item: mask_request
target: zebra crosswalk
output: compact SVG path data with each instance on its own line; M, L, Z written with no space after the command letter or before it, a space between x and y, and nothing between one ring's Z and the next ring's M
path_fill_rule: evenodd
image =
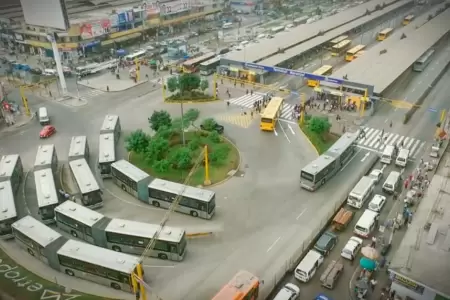
M402 147L410 150L410 157L414 159L421 150L422 150L426 143L426 141L422 141L411 137L401 135L395 133L385 132L381 129L377 129L368 127L364 127L365 137L361 138L358 142L358 146L361 148L377 152L382 152L386 145L398 145Z
M263 99L263 96L266 94L256 92L252 95L248 94L237 98L233 98L229 100L230 104L232 104L250 109L252 109L255 102ZM295 106L292 104L288 103L284 103L283 106L281 114L280 119L290 120L294 118L292 114L294 110Z
M81 99L86 101L95 97L101 95L105 93L105 91L94 89L87 88L85 89L79 89L77 93L73 96Z

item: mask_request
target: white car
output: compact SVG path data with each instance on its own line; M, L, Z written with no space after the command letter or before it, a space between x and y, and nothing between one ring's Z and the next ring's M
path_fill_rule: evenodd
M368 208L369 209L375 212L380 212L386 203L386 197L378 194L376 194L369 203Z
M374 169L369 175L369 177L373 179L376 185L377 184L381 181L381 179L383 176L383 170L379 169Z
M362 247L363 241L360 237L352 236L344 247L341 252L341 257L345 258L349 260L353 261Z
M297 286L291 283L287 283L277 294L273 300L293 300L298 299L300 292L300 288Z

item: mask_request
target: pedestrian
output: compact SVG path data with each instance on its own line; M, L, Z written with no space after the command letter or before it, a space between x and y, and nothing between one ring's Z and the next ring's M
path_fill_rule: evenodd
M253 115L254 113L252 109L251 114L251 118L253 118Z
M377 240L375 236L373 236L371 240L371 247L374 248L376 247L376 244Z
M404 188L405 190L408 189L409 183L408 179L407 181L406 179L404 183Z
M247 96L249 94L249 90L247 88L246 93Z
M250 91L251 95L252 97L253 95L253 90Z
M370 280L370 287L372 291L374 290L377 283L378 282L374 279Z

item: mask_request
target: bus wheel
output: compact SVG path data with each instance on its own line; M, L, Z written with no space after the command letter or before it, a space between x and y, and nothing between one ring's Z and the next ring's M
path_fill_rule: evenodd
M322 181L322 185L324 185L326 181L324 178Z
M65 273L70 276L74 276L74 272L72 270L68 269L67 270L66 268Z
M166 254L158 254L158 258L165 260L169 259L168 258Z
M191 210L190 215L194 217L198 217L198 213L196 211L192 211Z
M77 232L73 231L71 231L72 236L76 237L77 239L78 235Z
M120 285L114 282L112 282L111 285L111 287L117 290L121 290L121 289Z
M28 250L27 248L28 252L31 256L35 256L33 250L32 250L28 248Z
M123 183L122 186L122 190L126 191L126 187Z
M112 249L113 250L117 252L121 252L121 248L117 246L113 246Z
M153 200L152 205L156 207L160 207L160 205L158 201L154 201Z

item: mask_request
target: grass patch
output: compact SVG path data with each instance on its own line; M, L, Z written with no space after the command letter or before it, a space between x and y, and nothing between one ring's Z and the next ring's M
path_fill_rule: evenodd
M306 124L300 126L301 129L311 142L319 153L320 154L321 154L327 151L339 138L340 137L336 135L331 133L327 133L322 136L310 130Z
M43 299L64 299L72 297L78 300L113 300L107 298L86 294L73 290L69 293L65 293L65 288L57 284L44 279L29 271L9 257L1 248L0 251L0 290L5 294L16 299L38 300ZM61 292L63 296L58 296Z
M213 152L219 146L223 144L227 144L230 150L226 159L220 163L210 163L209 168L209 175L212 184L219 182L227 178L230 171L238 168L240 160L239 152L235 146L224 139L219 143L215 144L210 141L205 133L206 132L189 132L185 133L186 144L195 137L199 137L202 145L208 144L209 153ZM190 170L181 170L170 167L168 171L163 173L158 172L155 170L146 162L144 154L131 153L130 158L130 162L142 170L154 177L176 182L183 183ZM192 186L204 185L205 168L202 163L193 173L188 184ZM179 136L176 141L171 141L172 146L171 147L165 157L170 157L174 151L181 147L181 140ZM193 160L197 159L204 147L202 147L192 152Z

